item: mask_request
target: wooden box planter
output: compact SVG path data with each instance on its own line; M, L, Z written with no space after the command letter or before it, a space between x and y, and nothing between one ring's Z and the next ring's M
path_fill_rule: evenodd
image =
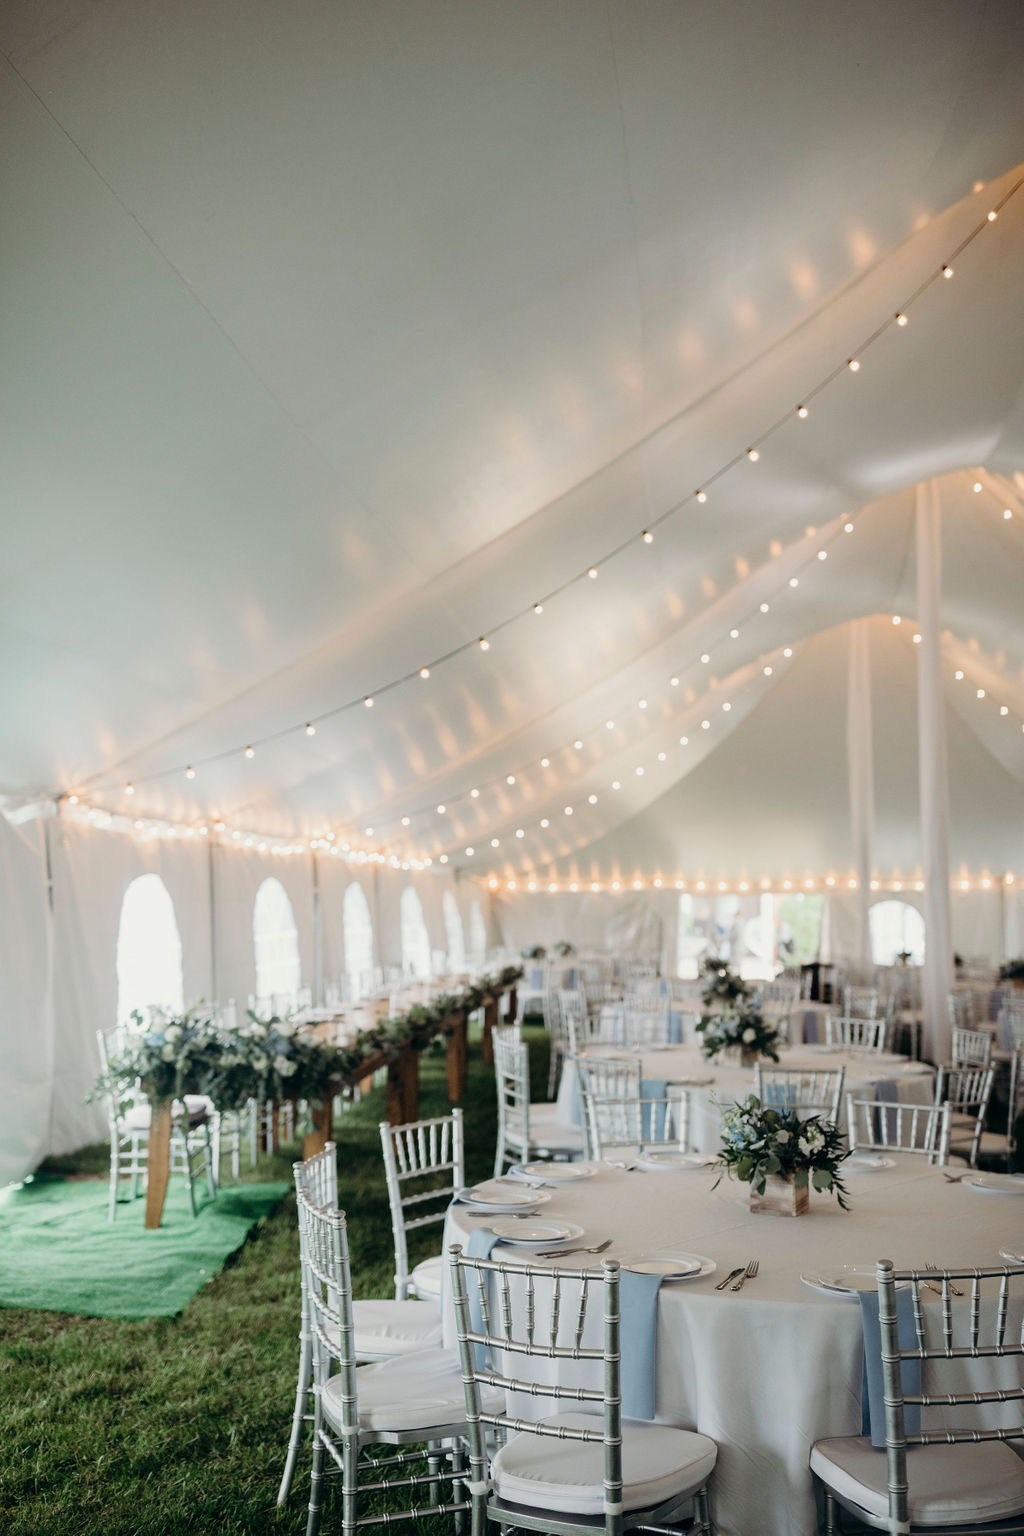
M791 1180L770 1174L765 1180L764 1194L757 1194L751 1185L749 1200L751 1213L768 1213L786 1216L799 1216L809 1211L809 1184L798 1186Z

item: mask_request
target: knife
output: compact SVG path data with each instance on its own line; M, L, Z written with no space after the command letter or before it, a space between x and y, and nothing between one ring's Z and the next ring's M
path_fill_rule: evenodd
M746 1265L741 1265L725 1276L725 1278L715 1285L715 1290L722 1290L725 1288L746 1269Z

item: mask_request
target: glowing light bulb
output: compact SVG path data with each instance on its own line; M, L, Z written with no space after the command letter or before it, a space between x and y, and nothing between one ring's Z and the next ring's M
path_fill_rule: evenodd
M972 488L974 493L977 494L981 493L983 487L981 482L975 482Z
M316 735L316 726L311 723L307 723L305 727L305 733L310 737Z
M480 637L478 644L481 651L487 651L490 647L490 642L484 637Z
M1003 705L1004 706L1000 706L1000 711L999 709L1000 716L1004 716L1008 715L1009 711L1007 706Z
M540 761L541 768L551 768L551 761L550 757L542 757Z
M770 605L766 602L762 602L759 606L759 611L763 614L767 613L770 609Z
M799 586L799 577L794 576L789 579L789 583L790 588L794 589Z
M854 524L848 521L844 525L844 532L848 534L853 532L854 528Z
M124 785L124 792L126 796L131 796L135 794L134 786L130 781Z
M517 839L521 839L525 837L525 829L521 828L517 828L514 835Z
M609 719L605 723L606 730L610 730L614 729L614 721Z
M696 500L701 504L705 504L708 498L706 492L702 490L698 490L696 493Z
M662 887L663 881L659 878L655 878L653 882L654 887L658 889Z
M642 535L643 541L647 544L652 544L654 536L649 530L645 530Z
M647 701L645 698L641 698L638 702L638 708L644 711L647 707Z
M763 675L767 677L773 675L773 669L770 665L766 665L763 669Z
M895 317L896 323L901 328L906 326L908 322L908 318L906 314L902 312L898 312Z
M847 366L850 372L857 373L860 369L860 364L859 360L855 358L852 358L848 360Z
M570 817L573 813L573 806L565 806L563 814Z
M635 774L639 777L644 775L644 768L641 766L637 766L635 770Z
M467 846L465 849L465 853L466 857L473 857L475 853L475 848L472 846Z
M516 880L509 880L507 883L507 889L513 892L516 888Z
M72 794L68 796L68 804L75 805L79 803L79 796L76 794Z
M670 679L670 686L675 687L679 687L680 680L678 676L672 676Z
M193 767L190 766L186 768L185 773L186 778L192 780L197 776Z
M550 825L550 820L547 818L542 818L539 824L542 829L547 829Z
M667 759L667 754L663 751L662 751L657 754L657 758L659 762L663 762Z
M985 698L987 692L982 688L976 689L976 695L979 700Z
M620 882L616 880L612 882L612 887L611 887L614 891L618 891L620 888Z
M543 606L540 602L533 604L533 611L535 615L539 615L543 613Z
M255 749L250 745L245 748L244 756L248 759L254 758L255 754Z
M598 882L591 882L590 888L592 892L596 892L600 890L600 886Z
M370 709L374 707L375 699L371 696L366 696L363 701L365 708Z
M749 461L753 463L758 462L760 455L759 450L753 447L748 449L746 455Z
M578 885L575 881L570 884L570 891L575 893L578 889Z
M596 567L592 566L588 568L587 574L590 579L596 579L598 575L598 571Z
M420 669L419 674L420 678L424 680L429 679L430 675L430 668L425 666Z
M998 215L997 210L993 209L988 211L987 216L987 221L991 223L997 219Z
M711 721L706 719L701 721L701 728L705 730L710 729Z
M365 829L365 834L368 838L374 836L374 828L371 826L367 826Z
M802 420L807 419L809 413L807 407L801 404L797 408L796 414L798 418Z
M479 798L480 792L478 788L473 788L470 792L470 797L474 799Z
M700 658L701 664L708 664L711 658L709 654L705 652L701 654Z
M828 558L828 554L826 550L819 550L817 553L817 559L823 563Z
M949 280L954 274L954 270L952 266L947 263L942 267L942 275Z
M507 774L506 777L506 782L509 786L516 784L516 776L513 774Z
M740 632L739 628L732 628L729 633L730 638L734 640L739 638Z
M618 780L613 780L611 786L612 789L618 791L621 787L621 782Z
M899 626L901 623L901 616L897 615L892 615L892 624L895 626Z
M956 681L961 681L964 679L964 672L961 670L957 670L954 675Z
M722 704L722 710L727 713L731 711L732 706L730 702L727 701Z
M688 745L688 736L681 736L679 739L679 744L684 747Z
M1005 508L1002 515L1004 520L1010 520L1013 516L1013 511L1009 508Z
M575 739L573 745L576 751L582 750L583 746L583 741L579 739Z
M442 815L446 813L446 807L444 803L439 803L436 808L437 814Z
M588 797L588 803L592 805L597 803L598 798L597 794L591 793Z
M919 633L915 633L913 636L913 644L920 644L922 640L922 635Z
M786 647L783 652L783 656L787 659L791 658L793 654L793 651L791 647Z
M536 891L536 882L531 880L528 884L528 889L532 891Z

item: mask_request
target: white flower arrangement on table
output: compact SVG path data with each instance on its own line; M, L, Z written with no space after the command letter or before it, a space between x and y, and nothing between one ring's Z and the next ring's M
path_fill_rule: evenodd
M179 1016L155 1007L148 1009L148 1021L138 1009L130 1015L134 1029L126 1031L120 1050L110 1059L108 1069L97 1081L94 1093L112 1093L122 1109L132 1106L137 1086L155 1103L182 1099L186 1094L203 1095L208 1093L208 1083L217 1070L222 1052L222 1043L214 1012L205 1004L197 1004Z
M753 1193L763 1195L768 1176L782 1177L799 1188L810 1186L819 1191L835 1193L841 1209L849 1209L840 1170L849 1153L835 1124L818 1116L802 1118L796 1110L768 1108L753 1094L742 1104L737 1103L723 1113L722 1147L714 1163L721 1171L714 1188L726 1173L750 1184Z
M755 1008L744 1008L732 1013L703 1015L695 1028L701 1036L701 1047L704 1058L709 1059L727 1049L738 1049L742 1056L753 1059L763 1055L778 1063L779 1033Z

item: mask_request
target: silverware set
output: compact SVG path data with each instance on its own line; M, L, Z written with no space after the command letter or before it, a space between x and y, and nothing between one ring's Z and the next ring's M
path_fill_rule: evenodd
M759 1261L755 1258L751 1258L746 1265L741 1265L733 1270L722 1280L716 1284L715 1290L722 1291L728 1288L734 1291L740 1290L747 1279L752 1279L757 1276L759 1268Z
M580 1246L536 1252L535 1257L544 1259L561 1257L572 1254L585 1253L595 1254L603 1252L611 1246L613 1240L609 1238L598 1244L589 1246Z
M950 1281L949 1286L951 1293L955 1296L961 1296L964 1294L962 1290ZM927 1280L925 1283L931 1290L937 1294L942 1295L942 1288ZM930 1273L938 1273L938 1266L932 1262L926 1262L925 1269Z

